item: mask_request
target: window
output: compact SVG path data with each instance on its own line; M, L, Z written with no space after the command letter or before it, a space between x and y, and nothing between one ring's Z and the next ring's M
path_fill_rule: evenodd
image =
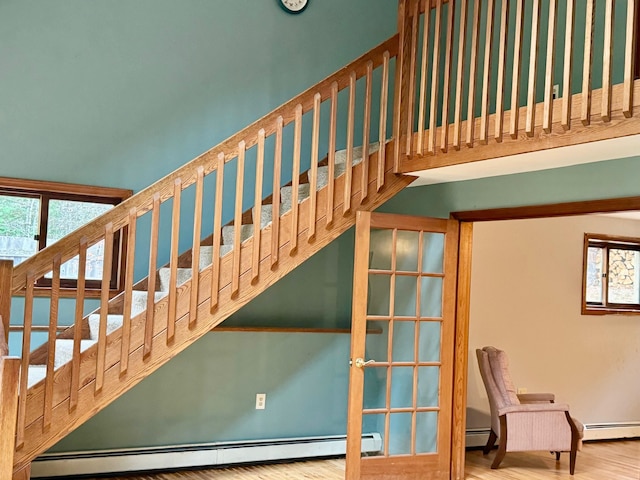
M583 297L582 314L635 313L640 313L640 239L590 234L585 234L584 250Z
M39 181L0 178L0 259L10 259L17 265L39 251L109 210L132 194L131 190L127 190ZM86 286L88 290L99 288L104 267L103 262L104 242L100 242L87 249ZM61 267L61 287L65 289L75 289L78 272L78 257L64 263ZM113 271L111 289L118 289L118 267L121 255L116 254L110 267ZM36 287L46 289L51 286L51 273L37 280ZM115 238L114 252L119 252L120 238Z

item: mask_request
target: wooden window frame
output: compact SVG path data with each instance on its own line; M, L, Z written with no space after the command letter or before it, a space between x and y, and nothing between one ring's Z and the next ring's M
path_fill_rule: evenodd
M582 315L608 315L612 314L633 315L640 315L640 303L636 304L624 304L608 302L608 253L609 249L622 249L640 252L640 238L585 233L584 238L582 280ZM603 275L605 279L603 282L603 302L599 303L587 302L586 297L587 273L588 251L589 247L598 247L604 249L604 253L603 266L604 270Z
M0 195L39 199L40 204L39 221L39 230L35 239L38 243L38 251L45 249L48 227L48 205L50 200L60 200L117 205L132 195L132 190L115 188L46 181L20 179L0 177ZM110 290L114 293L121 291L123 278L120 272L124 271L124 263L126 256L126 236L116 232L114 236L114 252L112 264ZM51 289L51 279L42 276L36 282L34 292L36 296L48 296ZM77 281L73 279L60 279L61 296L75 296L76 292ZM95 297L100 296L101 280L85 280L86 297Z

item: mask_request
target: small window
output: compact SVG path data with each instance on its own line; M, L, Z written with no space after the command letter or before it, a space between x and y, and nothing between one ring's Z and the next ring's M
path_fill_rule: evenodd
M126 198L130 196L132 192L128 190L38 181L0 178L0 258L13 260L14 266L18 264L109 210ZM87 251L87 263L85 273L87 290L99 289L104 267L103 262L104 240L90 247ZM78 257L64 263L61 267L61 287L69 291L75 289L78 275ZM112 269L111 288L116 291L119 287L118 271L121 260L119 238L115 238L113 264L106 267ZM51 273L50 273L36 281L36 289L41 290L51 288Z
M623 237L615 237L603 235L585 234L584 251L583 295L582 314L640 313L640 239Z

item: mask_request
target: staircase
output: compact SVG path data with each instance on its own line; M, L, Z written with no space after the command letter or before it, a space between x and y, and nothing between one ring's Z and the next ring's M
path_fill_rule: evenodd
M18 392L14 455L0 459L0 472L12 472L13 478L29 478L30 461L231 315L355 224L355 214L358 209L373 210L408 185L414 177L394 175L394 141L387 138L388 109L393 95L389 94L390 60L397 54L398 36L394 37L219 145L13 269L8 281L12 292L25 294L23 357L19 361L22 374L17 385L0 385L3 393L10 389ZM88 247L104 240L104 264L109 265L114 255L122 255L123 268L118 278L123 288L115 296L109 289L112 272L104 270L99 308L86 316L81 309L86 298L84 271ZM77 256L80 269L74 324L57 334L61 264ZM32 350L30 345L35 280L49 272L52 278L48 342ZM181 236L185 237L184 223L193 228L191 248L179 254ZM135 280L135 265L149 257L148 276ZM347 136L342 140L337 128L339 115L346 116ZM161 211L171 212L170 228L160 228ZM207 228L204 211L213 204L213 225ZM159 266L164 244L170 261ZM321 119L322 104L326 102L330 114ZM328 154L320 159L319 148L325 142ZM357 94L364 100L364 108L356 109ZM342 102L338 96L341 89L349 92ZM2 421L2 435L12 422ZM310 138L310 150L303 142L303 137ZM374 76L381 87L373 91ZM135 251L148 242L148 249ZM339 141L347 148L335 148Z

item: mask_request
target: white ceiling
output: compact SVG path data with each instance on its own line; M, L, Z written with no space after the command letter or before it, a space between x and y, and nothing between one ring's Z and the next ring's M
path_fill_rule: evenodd
M432 169L413 173L419 177L411 186L418 186L520 173L602 161L618 159L640 155L640 135L630 136L572 146L555 148L529 153Z

